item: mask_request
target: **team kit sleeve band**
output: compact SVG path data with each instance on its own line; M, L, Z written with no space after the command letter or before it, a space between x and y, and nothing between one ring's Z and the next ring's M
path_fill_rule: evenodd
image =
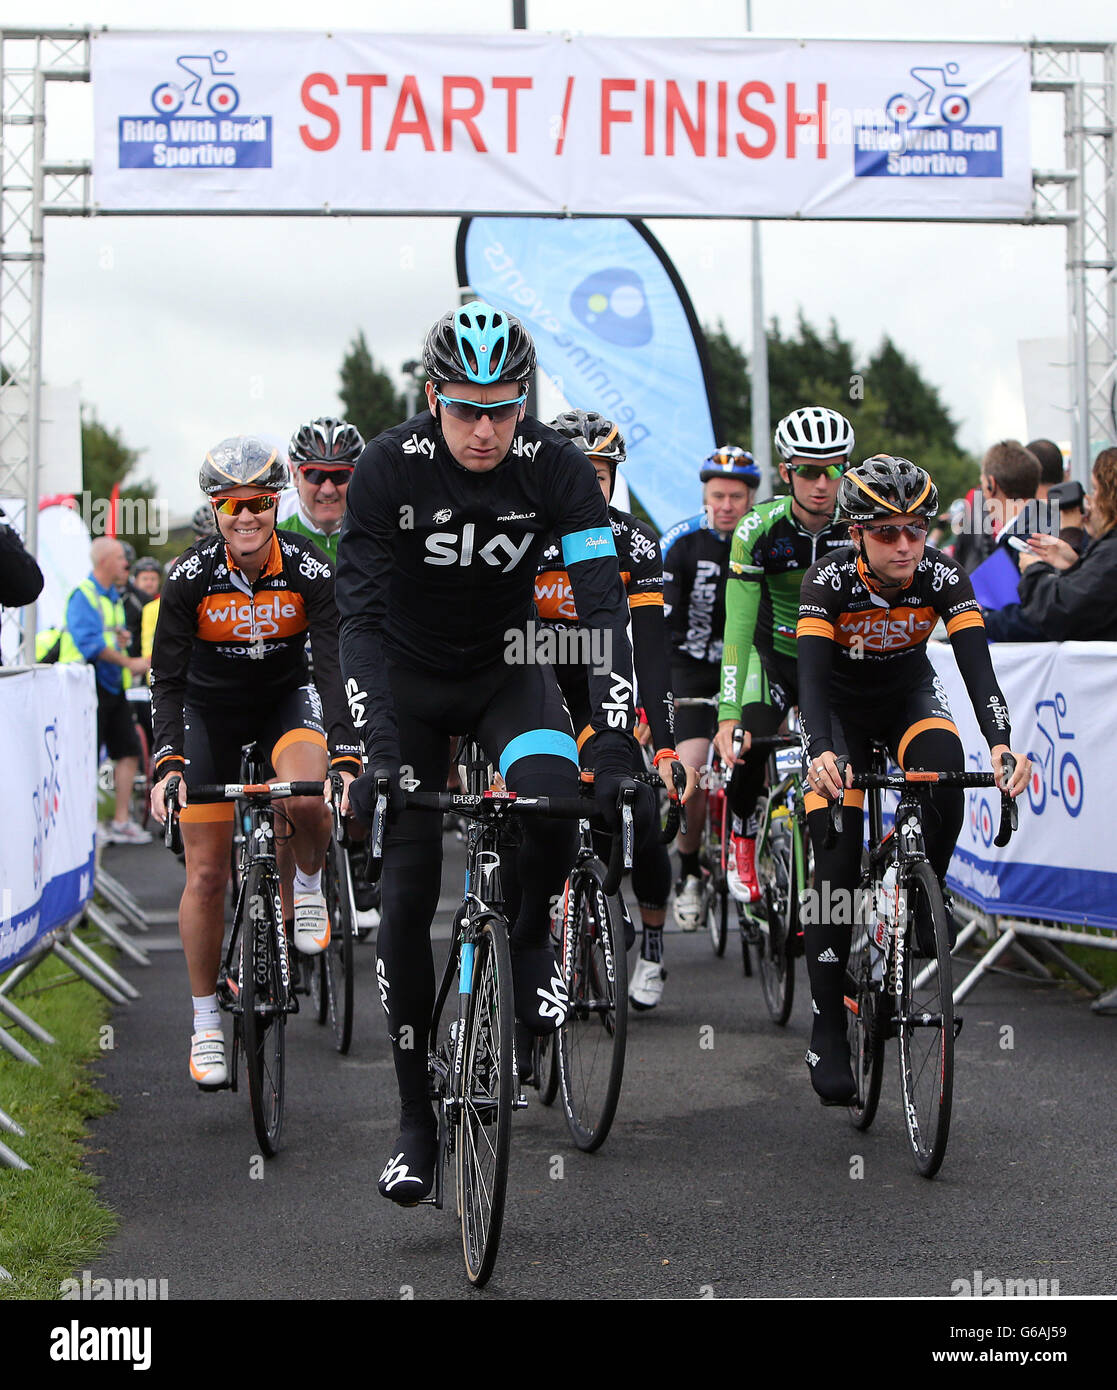
M499 764L500 775L507 781L509 770L516 761L531 756L544 755L561 757L578 767L578 747L570 735L554 729L536 729L525 732L510 740L501 753Z
M616 556L616 549L611 529L603 528L571 533L563 536L561 542L564 563L568 566L581 561L595 559L605 556Z

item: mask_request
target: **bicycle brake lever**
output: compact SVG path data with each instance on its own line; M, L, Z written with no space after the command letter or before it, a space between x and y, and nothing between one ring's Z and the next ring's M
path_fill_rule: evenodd
M1010 797L1002 789L1001 796L1001 814L997 834L993 843L1000 848L1006 845L1014 832L1018 829L1019 810L1017 801ZM1004 781L1008 782L1016 766L1016 759L1008 752L1002 755L1002 776Z
M166 818L164 822L164 842L166 847L176 854L181 853L183 848L181 830L178 818L178 792L181 779L176 776L169 779L165 795Z
M379 881L383 865L383 845L388 809L388 786L387 779L377 779L376 786L377 795L373 813L369 847L365 868L365 880L371 884Z

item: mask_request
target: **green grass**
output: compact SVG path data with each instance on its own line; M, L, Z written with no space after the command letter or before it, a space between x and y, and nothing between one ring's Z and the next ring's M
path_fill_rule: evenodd
M12 995L15 1001L57 1039L54 1047L34 1041L20 1028L11 1034L38 1056L43 1066L34 1067L0 1051L0 1107L27 1130L26 1138L0 1132L0 1137L33 1168L30 1172L0 1167L0 1264L12 1278L0 1280L0 1299L57 1299L61 1282L95 1258L116 1226L116 1216L95 1199L95 1178L83 1168L88 1119L112 1109L112 1101L97 1088L94 1060L101 1056L100 1031L109 1014L110 1003L84 981L76 981L60 961L50 960L39 967Z

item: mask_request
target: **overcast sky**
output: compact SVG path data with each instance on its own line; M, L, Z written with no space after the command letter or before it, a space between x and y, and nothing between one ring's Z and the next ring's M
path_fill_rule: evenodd
M48 220L45 287L45 378L52 384L79 382L82 399L144 455L141 466L178 514L196 505L196 470L205 448L230 433L264 431L286 438L302 419L337 410L337 370L348 342L363 328L375 356L394 373L418 351L425 329L457 299L453 251L457 219L115 218ZM821 329L831 317L866 356L886 331L938 388L960 427L961 443L976 452L1004 435L1026 436L1017 341L1066 333L1065 231L1058 228L908 224L767 222L764 226L766 312L791 327L800 308ZM922 21L919 7L869 0L848 7L812 0L754 0L754 32L779 36L1108 40L1117 39L1117 9L1098 0L940 0ZM377 0L323 0L313 7L245 0L196 0L187 8L159 7L160 28L305 28L309 13L317 29L483 32L511 27L511 0L411 0L406 9ZM748 345L751 315L747 223L656 220L650 224L679 268L704 324L723 318L732 336ZM529 27L617 35L741 35L746 30L743 0L528 0ZM61 0L21 4L0 0L3 25L104 24L114 28L151 28L154 7L138 0L93 0L79 12ZM92 155L91 98L86 85L51 84L47 154L56 158ZM1063 163L1056 98L1034 98L1033 161L1043 168Z

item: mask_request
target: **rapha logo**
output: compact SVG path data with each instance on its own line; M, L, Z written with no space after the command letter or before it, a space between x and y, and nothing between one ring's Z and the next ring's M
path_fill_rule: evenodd
M402 446L404 454L421 454L433 460L435 452L435 443L433 439L423 439L414 434L404 442Z
M452 514L451 508L442 508L434 513L433 518L435 524L443 525L451 520ZM503 521L506 518L498 518Z

